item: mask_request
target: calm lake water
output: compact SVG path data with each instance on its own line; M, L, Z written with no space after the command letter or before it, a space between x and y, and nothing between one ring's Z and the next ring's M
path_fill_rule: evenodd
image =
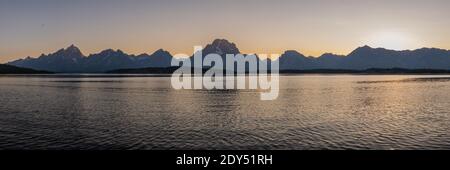
M169 77L148 76L144 77L117 77L66 75L64 76L0 76L0 149L176 149L450 149L450 80L449 76L379 76L323 75L285 76L280 77L280 95L276 101L261 101L259 90L172 90Z

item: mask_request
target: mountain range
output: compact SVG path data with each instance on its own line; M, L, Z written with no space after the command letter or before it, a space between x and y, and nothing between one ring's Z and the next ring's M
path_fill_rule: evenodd
M368 46L364 46L356 49L346 56L327 53L317 57L306 56L296 51L292 50L285 51L280 57L272 62L279 62L280 66L280 70L307 70L322 69L363 70L376 68L381 69L401 68L404 69L425 69L450 70L450 51L448 50L433 48L425 48L414 50L395 51L382 48L372 48ZM43 54L36 58L29 57L10 62L5 64L14 66L54 72L69 73L98 73L107 72L113 70L127 69L150 68L156 69L161 68L170 68L173 56L168 52L162 49L156 51L152 54L131 55L127 54L120 50L107 49L99 53L86 56L76 46L72 45L71 46L53 53L47 55ZM224 54L239 54L241 53L235 44L223 39L217 39L205 46L202 52L204 56L208 54L215 53L224 57Z
M79 48L73 45L72 45L64 49L61 49L56 52L47 55L43 54L37 58L28 57L24 59L20 59L6 64L26 68L30 68L38 70L43 70L62 73L100 73L112 70L130 68L138 68L151 67L158 68L169 67L173 56L168 52L161 49L156 51L152 54L131 55L127 54L120 50L116 50L108 49L96 54L92 54L88 56L83 55Z

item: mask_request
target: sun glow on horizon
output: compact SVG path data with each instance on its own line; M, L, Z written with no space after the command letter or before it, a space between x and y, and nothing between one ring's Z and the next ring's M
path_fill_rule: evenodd
M394 50L409 50L413 49L422 48L421 47L417 40L414 39L413 36L408 34L409 33L398 31L383 31L375 33L371 36L370 36L368 42L367 40L367 45L377 48L384 48Z

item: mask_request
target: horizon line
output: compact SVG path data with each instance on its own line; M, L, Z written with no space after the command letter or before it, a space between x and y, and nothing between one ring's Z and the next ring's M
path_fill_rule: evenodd
M81 54L82 52L83 57L88 57L92 55L99 54L104 51L111 50L118 52L119 51L131 56L136 57L140 55L151 55L161 50L169 53L172 57L174 56L172 52L164 49L163 48L159 48L150 53L145 52L141 53L129 53L124 51L119 48L115 49L111 48L107 48L94 53L84 54L82 50L74 43L70 43L72 44L64 48L60 48L48 53L42 53L38 56L31 56L29 55L24 57L20 57L10 61L7 61L1 64L7 64L7 63L15 61L24 59L29 58L37 59L43 55L48 55L53 54L61 50L65 50L71 47L75 47L80 50ZM284 52L279 54L280 56L285 53L289 51L294 51L306 57L320 58L322 56L328 54L330 54L338 56L342 56L342 57L350 55L352 52L360 48L368 47L372 49L382 49L386 50L399 52L408 51L414 51L422 49L434 49L441 50L450 51L450 49L434 47L423 47L411 49L403 49L399 50L395 49L391 49L384 47L375 47L368 45L360 45L362 46L358 46L351 51L347 54L339 54L331 52L323 52L320 56L306 55L299 50L285 49L282 51ZM209 44L203 45L194 45L193 47L197 46L201 46L204 49L206 46L211 44L210 42ZM257 53L239 53L242 54L249 55L254 54L258 55L257 54ZM187 56L191 56L194 55L195 51L194 50L191 54ZM236 43L231 42L226 39L222 39L222 40L226 40L231 43L234 44ZM268 54L266 53L258 53L260 54ZM178 54L185 54L183 53L175 53ZM214 39L217 40L219 39Z

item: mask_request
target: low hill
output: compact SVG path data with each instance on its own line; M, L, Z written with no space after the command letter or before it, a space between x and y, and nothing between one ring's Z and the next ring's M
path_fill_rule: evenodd
M40 71L26 68L22 68L14 66L4 64L0 64L0 74L46 74L51 72L44 71Z
M384 69L372 68L370 69L361 70L341 69L320 69L298 70L280 70L279 73L282 74L375 74L373 75L382 74L450 74L450 70L428 69L414 69L394 68ZM177 70L180 67L169 67L165 68L149 68L129 69L125 69L113 70L105 73L122 74L170 74ZM207 68L204 68L203 72L207 71Z

